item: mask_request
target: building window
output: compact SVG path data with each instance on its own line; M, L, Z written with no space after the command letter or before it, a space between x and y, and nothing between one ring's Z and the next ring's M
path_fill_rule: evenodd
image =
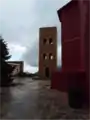
M48 58L46 54L44 52L43 56L44 60L47 60Z
M49 59L52 60L54 59L54 57L50 52L49 57Z
M51 38L49 38L49 44L53 44L53 39Z
M45 37L43 40L44 45L45 44L47 44L47 39Z

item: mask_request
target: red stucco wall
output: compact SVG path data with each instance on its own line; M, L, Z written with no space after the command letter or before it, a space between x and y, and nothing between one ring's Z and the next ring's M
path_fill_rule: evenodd
M69 87L77 88L78 87L83 90L84 99L85 101L89 101L88 97L89 93L89 16L88 3L89 1L86 2L82 0L83 1L72 1L66 6L58 11L58 15L61 22L62 29L61 27L62 33L62 68L61 72L54 72L52 75L51 89L52 88L57 89L61 91L66 92L68 91Z
M80 9L78 3L79 2L72 2L72 5L69 7L65 8L61 11L62 10L58 11L59 16L61 20L61 24L62 28L61 27L62 33L62 69L65 70L72 70L70 71L75 70L73 71L79 70L84 68L84 64L83 65L83 67L81 63L83 62L84 63L84 59L83 61L81 54L82 52L81 45L82 43L80 29Z
M52 88L57 89L63 92L65 92L69 90L69 88L81 88L82 90L86 89L86 86L84 80L85 82L86 76L86 75L84 71L67 71L69 72L62 71L60 72L59 70L58 72L54 72L52 75L51 89Z
M52 88L53 88L57 89L61 91L66 91L69 89L67 88L71 86L75 87L81 84L82 83L83 88L85 88L85 86L83 86L83 85L87 84L85 82L86 77L85 72L85 68L84 51L84 39L81 38L83 38L81 28L82 25L81 20L81 12L80 5L82 4L79 4L78 0L77 0L70 2L68 5L58 11L58 15L61 22L61 31L62 39L61 37L62 45L62 68L61 72L56 72L52 74L52 80L51 84ZM79 82L76 82L76 85L72 83L76 80L77 81Z
M83 27L84 27L84 37L85 41L84 39L85 51L85 62L86 68L85 66L86 74L86 78L87 76L86 83L86 99L89 100L89 103L90 101L90 99L89 99L90 95L89 87L90 85L90 62L89 64L90 58L90 50L89 52L90 44L90 31L89 33L90 29L90 24L89 23L90 19L90 15L89 11L90 7L90 1L84 1L83 7L85 8L86 6L85 13L83 14L86 14L82 17L85 17L85 21L86 21Z

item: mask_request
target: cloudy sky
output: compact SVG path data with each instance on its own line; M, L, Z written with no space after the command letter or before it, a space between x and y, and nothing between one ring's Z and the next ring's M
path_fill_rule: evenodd
M57 63L59 67L61 64L61 43L60 45L61 37L61 30L60 25L61 27L57 14L57 10L63 6L68 2L71 0L0 0L0 33L5 40L6 41L8 42L8 46L10 50L10 55L11 53L12 57L10 60L23 60L25 64L24 63L25 67L24 70L27 71L32 72L36 72L38 69L38 51L39 33L39 29L40 27L53 26L57 26L58 33L58 47L57 49L58 59Z

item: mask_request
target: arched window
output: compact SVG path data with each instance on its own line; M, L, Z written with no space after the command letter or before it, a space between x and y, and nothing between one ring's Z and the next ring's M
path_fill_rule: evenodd
M43 44L47 44L47 39L45 37L43 40Z
M49 38L49 44L53 44L53 39L51 38Z
M44 52L43 57L45 61L46 59L47 61L48 57Z
M52 53L49 54L49 59L52 60L54 59L54 57Z

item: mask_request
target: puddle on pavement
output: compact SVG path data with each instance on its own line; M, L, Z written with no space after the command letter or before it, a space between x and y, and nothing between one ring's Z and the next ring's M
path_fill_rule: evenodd
M8 88L4 88L2 89L1 100L1 109L0 114L3 119L31 119L35 118L38 119L42 119L46 118L48 119L53 118L53 119L62 117L61 118L65 119L66 114L70 119L71 114L77 116L76 113L72 113L69 108L64 105L67 104L66 96L67 95L59 92L60 91L52 90L50 88L50 81L36 81L28 79L23 79L25 80L21 80L23 81L21 82L25 84L21 86L17 86ZM86 117L85 120L88 116L87 111L86 113L82 115L82 112L81 115L82 116L84 115Z

